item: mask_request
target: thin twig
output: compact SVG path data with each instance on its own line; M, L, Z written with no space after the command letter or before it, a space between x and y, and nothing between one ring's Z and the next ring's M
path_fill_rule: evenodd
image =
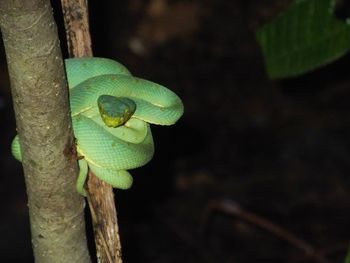
M241 206L235 202L230 200L211 201L208 206L205 219L207 219L213 211L217 211L225 213L229 215L234 216L242 220L246 221L263 229L286 241L292 245L303 251L309 258L316 262L321 263L330 263L326 258L315 249L310 244L294 235L294 234L282 227L275 224L269 220L251 212L249 212L241 208Z
M114 200L114 196L112 187L100 180L90 171L87 183L87 187L88 201L91 213L95 238L97 258L99 263L122 263L121 246L117 221L117 214ZM87 0L61 0L64 17L68 46L68 50L71 57L91 57L93 54L91 46L91 39L89 31L88 14L88 9Z

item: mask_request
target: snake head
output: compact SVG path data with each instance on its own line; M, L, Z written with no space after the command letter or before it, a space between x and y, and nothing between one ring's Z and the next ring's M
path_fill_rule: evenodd
M98 97L97 102L101 118L105 124L109 127L115 128L120 126L126 123L131 117L134 113L136 109L136 105L134 101L128 98L124 97L118 97L107 95L102 95Z

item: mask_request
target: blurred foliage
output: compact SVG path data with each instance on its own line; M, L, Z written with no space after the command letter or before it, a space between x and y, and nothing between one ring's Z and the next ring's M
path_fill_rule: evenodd
M350 28L348 24L335 18L333 14L335 4L335 0L296 0L287 11L281 14L272 21L261 28L257 33L257 37L263 53L268 73L271 78L279 78L290 77L305 73L335 60L345 54L350 49Z

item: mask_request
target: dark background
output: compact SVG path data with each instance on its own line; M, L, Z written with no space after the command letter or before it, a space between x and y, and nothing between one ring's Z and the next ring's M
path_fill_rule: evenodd
M251 215L244 219L232 210L237 204L242 208L288 230L302 240L309 243L331 262L342 262L350 239L349 119L350 81L349 72L350 64L349 55L321 69L294 79L272 81L267 78L261 54L255 38L257 28L286 8L291 1L283 0L160 0L98 1L90 1L91 29L95 56L108 57L119 61L128 67L134 75L155 81L169 87L181 97L185 106L185 115L176 125L169 127L152 127L156 148L155 158L144 167L133 171L134 185L129 191L115 191L124 257L126 263L147 262L157 263L190 262L248 263L253 262L322 262L318 259L308 256L295 245L249 221ZM20 164L10 155L10 143L15 134L15 125L3 47L1 47L0 58L0 164L2 171L0 178L1 215L0 220L0 262L33 262L24 181ZM53 1L63 44L65 40L58 1ZM340 0L337 15L341 18L349 15L349 4ZM63 54L67 53L63 45Z

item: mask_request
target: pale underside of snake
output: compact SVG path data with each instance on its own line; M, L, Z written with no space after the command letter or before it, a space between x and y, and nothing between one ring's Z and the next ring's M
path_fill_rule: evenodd
M184 108L180 98L172 91L158 84L133 76L121 63L105 58L91 57L89 58L81 58L67 59L65 63L68 82L71 112L74 133L76 140L76 146L79 159L79 176L77 182L77 191L85 196L84 186L89 168L98 177L115 188L126 189L131 187L133 179L128 170L142 166L152 159L154 151L154 147L150 124L167 125L172 125L182 116ZM22 160L19 140L17 135L12 142L12 152L16 159Z

